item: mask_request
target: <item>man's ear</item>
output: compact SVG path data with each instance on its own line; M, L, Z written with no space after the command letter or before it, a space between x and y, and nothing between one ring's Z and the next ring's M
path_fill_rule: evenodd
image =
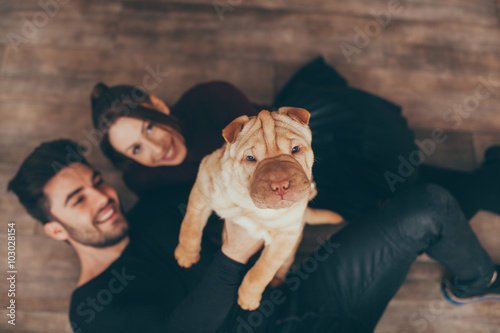
M155 109L159 111L168 115L170 115L170 110L168 106L159 98L154 95L150 94L149 97L154 108Z
M239 117L234 120L228 125L223 129L222 134L224 138L227 143L233 143L235 142L238 135L241 131L242 130L244 125L249 119L249 117L245 115Z
M308 125L310 117L310 113L306 110L301 108L289 107L282 107L278 109L278 113L281 114L285 114L304 125Z
M62 225L59 222L55 221L51 221L44 224L44 230L47 235L56 240L67 240L69 235Z

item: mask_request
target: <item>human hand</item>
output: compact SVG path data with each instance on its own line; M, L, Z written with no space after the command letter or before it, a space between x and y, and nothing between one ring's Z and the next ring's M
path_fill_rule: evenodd
M259 250L261 249L264 244L264 239L257 239L251 236L244 228L230 220L225 220L225 235L221 249L224 254L231 259L241 263L246 264L251 257Z

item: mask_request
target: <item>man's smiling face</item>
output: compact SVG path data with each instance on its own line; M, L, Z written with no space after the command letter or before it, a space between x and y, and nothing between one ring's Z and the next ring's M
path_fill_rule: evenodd
M105 247L117 244L128 235L128 224L121 211L118 196L115 190L104 182L100 173L81 163L73 163L58 172L54 177L47 182L43 189L45 195L48 200L50 213L55 221L49 223L59 223L64 229L60 239L65 239L69 241L95 247Z

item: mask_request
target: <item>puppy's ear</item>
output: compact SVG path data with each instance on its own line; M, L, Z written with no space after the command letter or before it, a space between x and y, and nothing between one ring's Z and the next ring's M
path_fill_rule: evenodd
M306 110L301 108L289 107L282 107L278 109L278 113L287 115L293 119L301 123L301 124L308 125L310 117L310 113Z
M238 135L241 131L244 125L249 119L249 117L245 115L239 117L234 120L228 125L223 129L222 134L224 138L227 143L233 143L235 142Z

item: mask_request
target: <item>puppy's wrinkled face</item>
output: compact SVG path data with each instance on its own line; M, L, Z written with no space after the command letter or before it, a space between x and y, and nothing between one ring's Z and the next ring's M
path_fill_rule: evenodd
M230 146L229 150L240 184L248 188L250 196L256 207L274 209L287 208L309 196L313 161L314 157L311 147L311 131L307 125L310 114L304 109L282 107L277 112L261 111L257 117L250 117L242 116L231 123L223 132L224 137Z

